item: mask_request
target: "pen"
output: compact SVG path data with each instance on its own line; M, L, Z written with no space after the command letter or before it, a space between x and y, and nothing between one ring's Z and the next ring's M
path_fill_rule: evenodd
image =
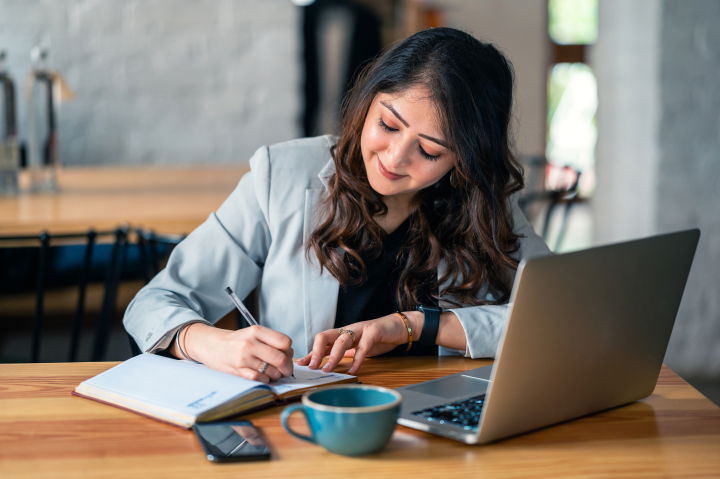
M225 288L225 290L243 317L249 325L254 326L258 326L259 324L237 296L229 286Z
M259 324L230 287L229 286L225 288L226 293L230 296L232 301L241 314L248 324L254 326L258 326ZM294 373L291 373L291 377L295 378Z

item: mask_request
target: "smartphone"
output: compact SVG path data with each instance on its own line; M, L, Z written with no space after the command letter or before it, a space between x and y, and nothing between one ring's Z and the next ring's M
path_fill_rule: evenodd
M194 425L193 429L206 455L207 459L214 462L268 460L270 456L270 451L260 431L249 421L225 421L227 422L199 423Z

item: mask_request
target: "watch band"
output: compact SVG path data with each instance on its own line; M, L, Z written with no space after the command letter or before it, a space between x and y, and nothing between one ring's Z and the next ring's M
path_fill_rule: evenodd
M443 309L438 307L421 305L417 305L416 309L424 313L424 321L421 335L417 342L420 346L436 346L437 334L438 334L440 314L442 313Z

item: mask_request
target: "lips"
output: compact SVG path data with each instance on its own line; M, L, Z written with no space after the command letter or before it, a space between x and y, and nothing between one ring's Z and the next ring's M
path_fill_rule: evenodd
M399 175L391 172L386 169L382 163L379 158L379 156L377 156L378 169L383 176L388 179L394 181L398 180L407 176L408 175Z

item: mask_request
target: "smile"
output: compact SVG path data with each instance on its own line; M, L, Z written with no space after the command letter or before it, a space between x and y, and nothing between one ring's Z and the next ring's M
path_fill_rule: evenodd
M380 160L379 156L376 155L378 167L378 169L383 176L388 179L394 181L398 180L407 176L409 175L399 175L391 172L386 169Z

